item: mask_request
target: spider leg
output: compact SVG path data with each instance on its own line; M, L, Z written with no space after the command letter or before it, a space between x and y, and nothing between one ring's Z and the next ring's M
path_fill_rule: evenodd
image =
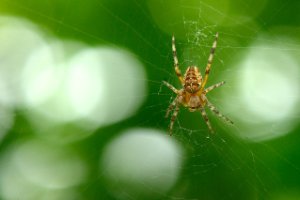
M163 85L164 84L176 94L178 94L178 90L173 86L167 82L165 81L163 81Z
M182 83L180 84L184 84L183 78L180 70L178 65L178 61L176 48L175 43L175 38L173 34L172 39L172 48L174 63L175 72L178 77L180 82Z
M206 66L205 75L202 83L201 86L200 90L202 91L204 88L207 82L210 71L211 66L213 59L216 47L217 47L217 42L219 34L217 32L215 38L215 39L212 46L208 60L208 62Z
M200 108L200 109L202 116L204 119L211 133L215 133L214 132L211 125L205 110L204 108Z
M205 89L205 93L207 93L214 89L219 87L225 84L225 81L222 81L222 82L215 84Z
M170 137L172 135L173 127L175 121L177 117L179 110L179 105L177 104L175 104L175 108L171 118L170 127L169 125L169 129Z
M228 118L222 114L220 112L216 107L207 100L207 105L210 110L215 113L218 117L222 119L226 122L232 124L234 124L233 121L232 121Z
M167 118L172 110L173 110L174 106L176 106L177 102L177 96L169 106L166 113L165 118Z

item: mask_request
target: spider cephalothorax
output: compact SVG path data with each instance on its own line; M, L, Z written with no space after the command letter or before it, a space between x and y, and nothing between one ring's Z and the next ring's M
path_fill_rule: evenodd
M223 85L225 83L224 81L211 86L205 89L205 86L207 82L210 69L217 43L218 33L217 33L209 56L204 78L202 79L201 73L196 66L192 66L188 67L183 77L179 68L174 35L172 38L172 48L176 75L177 75L182 86L182 89L178 90L170 84L164 81L163 82L166 86L170 88L173 92L177 94L176 98L174 100L170 105L165 116L168 117L171 111L174 110L171 120L170 127L170 135L172 134L173 126L175 120L179 111L179 105L186 107L192 112L199 110L201 113L210 131L213 133L213 130L209 121L207 115L205 111L205 105L218 116L227 122L233 124L233 122L219 112L208 100L206 96L207 93L212 90Z

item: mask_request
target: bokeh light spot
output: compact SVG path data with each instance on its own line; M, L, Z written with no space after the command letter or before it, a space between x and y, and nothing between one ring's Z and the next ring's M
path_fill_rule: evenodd
M70 62L70 72L68 79L67 86L68 90L67 93L69 97L71 105L75 112L79 114L90 126L97 126L105 125L117 122L126 118L133 114L140 106L144 99L146 91L146 86L145 82L146 78L142 64L131 54L124 50L107 47L87 49L80 52L73 57Z
M23 100L22 96L21 77L22 73L19 72L23 71L24 63L26 63L27 59L36 49L45 44L44 39L40 36L42 35L36 26L29 22L25 20L17 18L0 16L0 83L0 102L4 105L14 107L20 104Z
M140 63L129 53L123 50L107 48L83 49L68 60L65 58L59 59L51 53L62 51L58 44L56 46L38 50L29 63L24 73L25 96L32 110L58 122L70 122L79 119L83 123L89 123L97 127L102 125L116 122L125 118L134 112L141 105L146 91L145 79L146 79L144 71ZM40 67L43 62L48 63ZM45 79L49 82L44 84Z
M132 129L124 132L118 137L108 144L104 151L103 156L101 159L101 172L105 177L114 194L117 198L122 199L129 195L131 195L141 199L145 198L149 198L166 193L177 181L179 174L179 170L182 163L182 149L177 143L165 133L161 133L160 131L149 129ZM151 191L155 191L155 193L148 193Z
M73 192L73 187L77 186L85 180L87 173L87 166L79 157L65 147L54 145L38 139L32 139L30 140L17 142L13 145L1 156L0 163L0 194L3 199L40 199L54 197L57 199L61 199L78 196Z
M244 59L236 65L241 69L236 71L237 85L236 90L232 90L226 95L228 108L235 119L237 130L233 131L238 135L245 139L253 141L263 141L282 136L290 132L295 126L297 122L294 116L300 114L298 109L300 96L299 68L299 60L287 51L283 51L281 47L273 44L263 44L256 42L246 55Z
M83 181L86 173L86 169L85 165L78 157L67 151L63 149L58 146L47 143L37 140L32 140L18 146L15 150L13 156L13 160L15 165L22 174L26 178L36 184L48 188L52 189L64 188L79 184Z

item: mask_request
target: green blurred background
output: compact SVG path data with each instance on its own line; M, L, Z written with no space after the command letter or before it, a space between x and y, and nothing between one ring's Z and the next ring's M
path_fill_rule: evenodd
M0 199L9 200L124 199L229 200L242 199L293 200L300 199L300 103L300 2L295 1L265 0L259 1L215 0L175 0L119 1L97 0L50 0L46 1L28 0L1 0L0 8ZM174 125L174 133L171 138L168 134L169 119L164 118L165 112L175 95L162 84L163 79L180 89L179 82L174 71L170 37L175 34L180 68L183 73L188 66L196 65L203 73L216 32L220 34L217 48L208 83L210 85L224 80L227 84L207 95L211 102L224 114L236 123L231 127L207 110L211 122L217 134L210 134L199 112L192 113L182 108Z

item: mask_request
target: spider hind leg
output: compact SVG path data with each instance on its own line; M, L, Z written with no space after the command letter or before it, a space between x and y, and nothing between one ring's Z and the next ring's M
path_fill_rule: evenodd
M170 136L172 136L173 130L173 126L178 114L179 110L179 106L180 105L176 104L174 111L172 115L170 124L169 129Z
M203 118L209 129L212 134L214 133L214 131L209 120L205 110L204 108L200 108L201 113Z
M176 105L177 103L177 97L176 97L169 106L165 115L165 118L169 118L168 117L170 113Z
M232 121L228 118L222 114L220 112L215 106L208 101L207 100L207 104L208 108L220 118L226 122L232 124L234 124L233 121Z

